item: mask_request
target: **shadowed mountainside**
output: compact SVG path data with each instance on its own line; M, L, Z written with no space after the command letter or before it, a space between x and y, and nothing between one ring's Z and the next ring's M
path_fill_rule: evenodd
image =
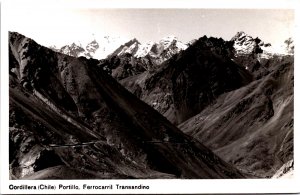
M222 160L207 148L196 140L181 131L148 105L130 93L111 77L98 67L96 61L83 58L76 58L55 52L39 45L32 40L17 33L10 33L9 37L10 99L10 165L11 179L73 179L76 174L76 179L97 178L240 178L244 177L238 170Z

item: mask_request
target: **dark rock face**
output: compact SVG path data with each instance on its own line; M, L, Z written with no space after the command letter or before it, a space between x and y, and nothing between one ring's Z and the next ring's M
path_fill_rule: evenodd
M183 133L157 112L149 106L130 93L99 67L99 61L83 58L76 58L52 51L37 44L32 40L17 33L10 33L10 154L15 156L10 158L11 177L17 179L25 178L34 179L58 179L79 178L240 178L244 177L238 170L222 160L202 144ZM22 170L22 165L26 165L28 169ZM47 157L54 160L46 162Z
M230 43L224 42L223 40L204 37L200 39L184 53L172 62L171 66L174 72L172 74L172 89L174 96L174 103L177 121L178 124L194 115L210 104L220 95L224 93L240 87L248 83L252 80L252 76L242 67L231 61L230 56Z
M256 80L245 86L236 90L226 93L217 98L216 102L204 109L197 115L186 121L179 126L183 131L196 138L204 143L222 157L248 173L260 177L270 177L285 163L293 158L293 79L293 56L287 56L279 58L275 56L269 60L270 62L267 72L270 72L261 78Z

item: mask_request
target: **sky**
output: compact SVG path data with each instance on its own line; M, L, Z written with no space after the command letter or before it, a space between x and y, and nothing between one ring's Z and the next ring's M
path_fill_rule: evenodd
M94 36L119 36L127 39L136 38L142 43L150 41L158 41L166 36L173 35L183 42L187 42L193 39L197 39L204 35L216 37L221 37L226 40L231 39L238 31L242 31L254 37L258 37L264 41L276 45L280 44L289 37L293 36L294 24L294 14L293 10L287 9L164 9L79 9L52 9L37 9L29 6L25 8L14 8L8 11L9 22L8 27L9 30L18 32L35 40L39 43L46 46L52 45L61 46L79 40L90 39Z

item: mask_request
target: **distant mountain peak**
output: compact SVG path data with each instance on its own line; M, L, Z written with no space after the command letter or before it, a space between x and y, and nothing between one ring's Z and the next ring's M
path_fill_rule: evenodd
M258 37L254 38L251 36L242 31L240 31L230 40L234 42L234 47L237 55L238 54L244 54L259 53L263 53L264 49L268 50L267 48L271 46L271 44L269 43L265 43L260 39Z

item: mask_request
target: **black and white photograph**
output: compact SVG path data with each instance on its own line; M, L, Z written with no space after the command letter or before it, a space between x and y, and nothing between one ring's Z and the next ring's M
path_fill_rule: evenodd
M8 127L0 131L7 131L7 141L9 181L20 180L87 180L120 180L171 180L210 179L214 181L221 179L260 179L273 180L294 178L294 83L295 9L237 8L175 8L85 7L50 8L29 6L20 6L8 11L7 29L1 36L6 33L8 64L0 64L7 67L8 91L7 113L1 116L1 121L7 120ZM137 185L123 186L119 184L117 188L148 188L137 182Z

